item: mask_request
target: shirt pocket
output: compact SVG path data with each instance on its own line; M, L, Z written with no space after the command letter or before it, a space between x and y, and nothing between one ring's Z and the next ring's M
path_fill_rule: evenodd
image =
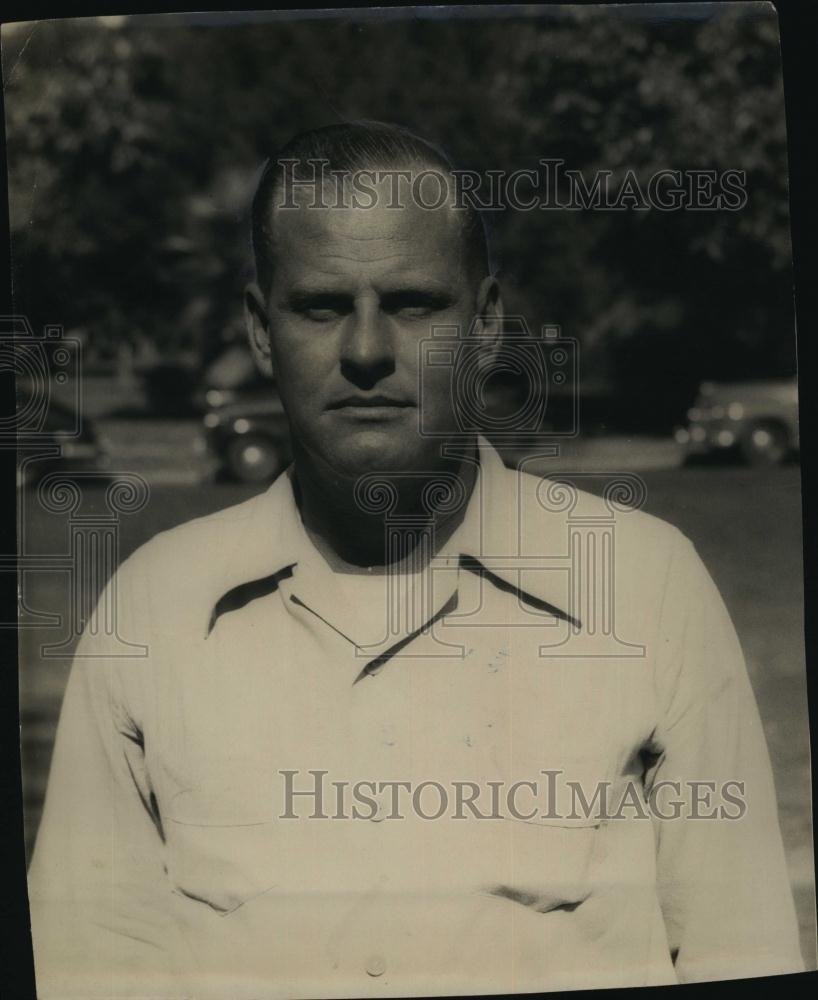
M538 912L548 912L559 908L571 910L588 898L594 890L595 872L604 851L606 826L603 822L588 820L573 822L538 818L525 820L507 817L501 822L505 854L501 876L483 890L494 896L512 901Z
M211 777L203 779L173 795L163 812L168 874L177 893L207 905L219 914L226 915L232 913L249 900L274 888L277 881L280 864L276 857L272 794L268 787L266 796L258 776L244 771L241 777Z
M533 756L523 748L517 759L516 778L528 773L536 784L536 796L523 797L516 810L505 809L501 823L503 846L502 876L495 881L490 892L539 912L574 909L592 894L597 886L608 848L608 825L606 815L611 770L605 753L577 753L570 749Z

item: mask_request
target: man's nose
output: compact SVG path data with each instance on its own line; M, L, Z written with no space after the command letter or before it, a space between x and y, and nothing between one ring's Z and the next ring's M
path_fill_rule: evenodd
M376 306L368 303L357 309L349 318L342 345L341 358L342 370L346 377L362 388L369 388L393 372L395 368L395 358L391 332Z

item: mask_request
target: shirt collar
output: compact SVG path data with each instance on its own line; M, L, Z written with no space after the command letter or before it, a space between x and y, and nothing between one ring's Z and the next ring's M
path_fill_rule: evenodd
M463 520L440 550L434 564L453 566L482 574L502 589L514 590L520 597L576 625L580 624L568 613L565 589L555 578L563 574L531 572L522 577L519 562L533 552L564 552L566 541L564 519L539 507L536 518L524 517L521 498L525 474L506 468L497 452L485 438L478 437L479 467ZM208 635L222 613L241 607L277 587L301 561L314 559L317 553L304 528L294 496L292 465L263 493L249 501L235 545L220 574L209 603L206 630ZM531 569L542 568L534 556Z
M540 479L506 466L493 446L482 435L478 439L479 468L477 479L462 523L443 547L438 558L457 559L461 569L480 573L501 589L515 593L519 599L578 627L582 624L569 613L569 599L565 573L554 572L553 557L564 557L567 543L567 520L557 512L546 510L533 496Z

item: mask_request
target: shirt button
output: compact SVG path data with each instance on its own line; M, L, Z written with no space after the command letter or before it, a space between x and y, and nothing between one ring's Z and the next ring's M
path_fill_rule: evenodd
M386 963L384 958L379 955L373 955L366 961L366 970L367 974L373 977L379 977L386 971Z

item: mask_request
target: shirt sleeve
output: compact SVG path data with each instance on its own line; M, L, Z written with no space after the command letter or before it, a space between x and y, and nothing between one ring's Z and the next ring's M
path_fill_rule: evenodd
M658 888L670 946L680 982L753 977L803 971L798 929L779 824L772 771L763 729L736 632L720 594L690 542L680 535L668 577L660 623L657 686L660 722L654 734L654 763L645 777L656 809L669 819L656 819ZM675 798L682 809L669 808Z
M29 872L29 896L38 998L67 997L173 996L172 929L169 918L170 887L164 870L162 826L150 785L140 728L137 692L151 651L144 605L135 586L133 564L125 563L102 596L94 623L105 624L103 609L117 608L113 621L119 635L148 647L128 656L129 648L102 629L82 635L73 662L59 720L42 819Z

